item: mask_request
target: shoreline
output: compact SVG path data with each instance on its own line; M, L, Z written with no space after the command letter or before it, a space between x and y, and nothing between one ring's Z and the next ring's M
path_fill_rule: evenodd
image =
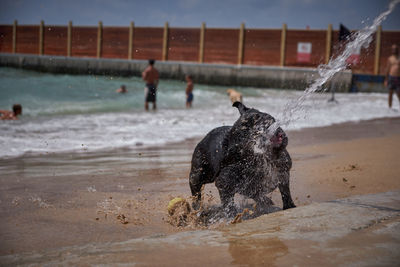
M166 209L169 200L177 196L188 197L190 193L187 179L190 168L191 155L198 140L194 138L183 142L157 147L88 154L84 155L72 155L67 154L16 158L8 161L1 160L1 168L9 170L0 174L0 202L2 221L0 225L0 236L3 241L0 247L0 255L46 250L50 248L99 243L122 241L145 236L164 235L193 229L178 229L168 224ZM315 202L322 202L355 195L376 193L400 189L400 182L397 177L400 172L400 167L395 159L400 158L400 152L397 148L400 141L400 118L390 118L333 125L328 127L312 128L288 132L289 140L288 149L293 161L293 167L291 171L291 190L296 206L303 206ZM220 203L214 184L208 184L205 191L214 197L214 203ZM275 190L271 195L276 206L281 207L280 194ZM128 223L124 224L116 217L123 213L128 219Z
M352 125L356 125L360 130L356 133L363 137L375 137L384 136L386 132L378 132L377 130L383 122L394 122L395 129L391 129L391 131L400 132L398 120L400 122L400 114L399 117L386 117L363 120L335 123L325 126L309 127L292 130L285 130L290 139L289 145L294 146L309 145L315 143L339 141L343 139L343 135L347 133L354 132L354 129L349 129ZM139 153L143 151L161 150L165 147L177 148L183 144L186 147L190 147L194 148L197 144L204 136L194 136L180 141L168 142L161 144L152 145L140 144L133 147L102 148L102 149L76 151L72 150L68 151L44 152L26 152L20 155L6 156L0 157L0 168L2 162L12 161L18 159L27 159L32 158L60 156L67 155L74 155L78 157L96 157L96 155L115 155L131 153ZM338 127L346 133L343 133L338 135L332 135L329 129L332 127ZM374 131L365 131L362 127L374 127ZM352 135L348 139L352 139L359 138Z

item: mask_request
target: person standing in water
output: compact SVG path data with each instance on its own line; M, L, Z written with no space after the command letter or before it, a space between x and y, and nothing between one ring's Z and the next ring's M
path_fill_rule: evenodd
M398 46L394 44L391 48L392 53L390 57L389 57L387 61L387 65L385 75L385 79L384 84L388 89L389 90L388 101L389 108L391 108L392 104L393 92L396 92L400 104L400 62L399 51Z
M191 108L192 107L193 95L193 91L194 87L193 82L191 75L186 75L187 86L186 89L186 106L187 108Z
M155 111L156 107L156 92L159 80L159 74L158 70L154 67L155 60L150 59L148 67L143 71L142 76L143 80L146 82L145 95L145 110L149 110L149 104L147 103L152 102L153 104L153 108Z

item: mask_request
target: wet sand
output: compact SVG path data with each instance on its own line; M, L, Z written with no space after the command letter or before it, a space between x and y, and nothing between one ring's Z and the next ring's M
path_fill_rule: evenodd
M2 218L0 222L0 256L24 252L45 250L67 246L122 241L145 236L159 236L187 230L174 227L169 224L166 209L169 200L176 196L188 197L190 193L187 178L189 173L191 154L199 139L193 139L181 143L152 148L138 148L134 150L122 150L68 154L47 154L0 160L0 214ZM400 165L397 161L400 157L400 118L394 118L342 124L320 128L307 129L289 132L289 149L294 163L291 175L291 189L296 205L300 206L315 202L321 202L350 196L400 190ZM206 186L206 192L214 197L212 203L218 203L219 199L214 186L211 184ZM271 194L276 206L281 206L280 195L277 191Z

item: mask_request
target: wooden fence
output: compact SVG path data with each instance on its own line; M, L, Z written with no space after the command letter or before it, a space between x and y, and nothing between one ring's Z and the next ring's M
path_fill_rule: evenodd
M338 37L338 31L333 30L330 24L326 30L290 30L284 23L281 29L246 29L244 23L237 29L206 28L204 23L198 28L183 28L169 27L167 22L164 27L135 27L133 22L127 27L114 27L104 26L100 21L98 27L78 26L73 26L71 21L67 26L58 26L44 25L43 21L38 25L18 25L16 20L13 25L0 25L0 53L21 53L78 57L116 58L123 59L147 59L196 62L205 63L237 64L258 65L283 66L315 67L326 62L341 49ZM382 31L380 27L374 36L371 45L366 49L361 49L359 57L360 62L351 67L355 73L377 74L384 74L387 58L390 54L390 48L392 44L400 44L400 31ZM299 43L309 44L311 52L306 60L299 60Z

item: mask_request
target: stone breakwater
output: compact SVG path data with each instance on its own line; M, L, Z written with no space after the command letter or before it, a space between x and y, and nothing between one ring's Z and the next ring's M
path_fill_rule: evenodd
M311 68L283 67L259 66L236 65L222 64L204 64L168 61L168 62L157 61L156 66L159 71L162 79L172 79L183 80L186 74L192 75L196 83L212 85L237 86L246 86L266 88L275 88L303 90L315 80L319 77L317 69ZM139 76L147 64L146 60L101 59L93 58L82 58L55 56L41 56L25 54L10 54L2 53L0 56L0 66L29 69L38 71L56 73L83 74L129 76ZM352 72L347 70L339 72L329 81L334 85L337 92L348 92L351 86L352 78Z

